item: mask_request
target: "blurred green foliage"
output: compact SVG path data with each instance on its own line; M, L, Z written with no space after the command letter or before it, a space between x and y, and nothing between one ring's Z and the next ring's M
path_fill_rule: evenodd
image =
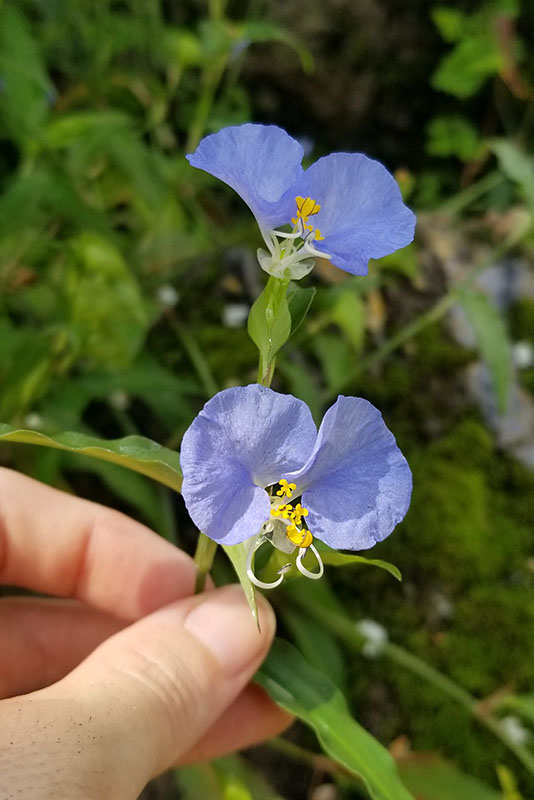
M393 336L431 311L449 291L448 265L466 256L473 269L480 266L480 247L500 264L491 247L507 242L507 252L529 264L533 254L534 170L534 59L528 43L534 27L531 5L512 0L435 4L320 2L301 3L146 0L5 0L0 5L0 421L54 435L66 429L111 438L141 433L174 450L202 402L221 387L256 380L256 351L246 332L245 317L265 282L253 258L259 235L242 203L183 159L205 133L251 119L285 126L318 156L333 149L365 150L394 169L407 200L417 205L427 232L446 219L446 245L433 245L430 236L373 266L367 278L352 278L319 263L306 283L313 309L278 358L275 387L305 399L317 420L338 392L364 395L381 409L413 468L415 489L410 514L393 536L370 555L396 562L405 578L402 588L384 571L358 566L335 571L336 601L354 618L373 617L386 627L392 639L441 670L481 700L502 692L532 693L533 600L532 473L499 449L465 384L465 368L480 356L487 361L503 409L515 377L510 367L510 342L534 342L534 301L527 291L513 298L507 312L478 292L467 300L478 339L476 349L458 346L442 324L414 326L396 347L387 346ZM421 796L450 769L461 783L459 768L485 782L487 797L501 796L494 766L506 760L527 798L534 784L503 748L436 688L386 660L353 663L332 632L295 612L291 586L278 600L285 630L311 664L347 691L363 723L386 744L407 738L407 770ZM1 447L0 460L48 482L118 505L186 548L195 540L183 509L168 491L116 466L50 450ZM278 788L276 768L263 779L255 767L233 758L205 768L192 768L177 778L182 797L199 797L211 785L214 797L304 798L306 788L291 768ZM452 761L421 768L410 749L439 751ZM357 787L335 775L342 798L361 797ZM518 375L524 391L534 393L533 365ZM316 596L333 603L326 590L313 586Z

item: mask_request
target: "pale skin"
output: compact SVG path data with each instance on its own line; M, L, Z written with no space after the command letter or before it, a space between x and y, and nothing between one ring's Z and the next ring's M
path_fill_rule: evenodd
M0 584L27 588L47 597L1 597L0 604L0 797L24 800L135 800L150 779L171 767L217 756L256 743L281 731L291 720L250 680L268 651L275 629L274 614L265 599L259 598L261 631L256 627L239 586L212 589L200 596L193 596L195 570L193 560L148 529L120 513L45 486L16 472L0 468Z

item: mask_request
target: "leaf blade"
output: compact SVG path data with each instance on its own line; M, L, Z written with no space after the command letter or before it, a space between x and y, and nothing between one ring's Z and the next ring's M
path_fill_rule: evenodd
M0 424L0 442L34 444L74 452L79 452L92 457L115 463L145 475L179 492L182 480L177 453L156 443L147 438L139 436L129 436L114 440L109 440L74 432L65 432L52 436L33 430L16 428L6 424Z
M338 688L324 675L310 667L298 652L286 642L277 639L255 679L279 705L295 715L313 729L326 753L363 781L373 800L413 800L412 796L404 786L398 776L395 764L388 751L351 717L344 698Z

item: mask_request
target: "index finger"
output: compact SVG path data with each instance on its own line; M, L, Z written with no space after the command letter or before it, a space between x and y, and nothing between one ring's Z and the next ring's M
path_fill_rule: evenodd
M191 558L144 526L121 513L51 488L12 470L0 468L0 584L25 587L45 594L75 598L127 620L136 619L164 605L192 594L195 580L195 566Z

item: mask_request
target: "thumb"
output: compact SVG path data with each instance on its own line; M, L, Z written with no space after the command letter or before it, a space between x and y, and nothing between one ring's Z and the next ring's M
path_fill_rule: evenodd
M44 736L47 751L56 747L57 753L48 752L48 766L58 772L68 766L72 774L63 778L75 780L78 786L91 786L89 797L135 798L152 777L170 767L196 743L238 695L264 658L274 634L275 620L273 612L263 597L258 597L261 631L255 623L240 586L228 586L166 606L116 634L101 645L78 667L60 682L33 695L34 704L39 695L54 712L54 737ZM40 702L40 720L48 718ZM35 727L31 739L36 739Z

